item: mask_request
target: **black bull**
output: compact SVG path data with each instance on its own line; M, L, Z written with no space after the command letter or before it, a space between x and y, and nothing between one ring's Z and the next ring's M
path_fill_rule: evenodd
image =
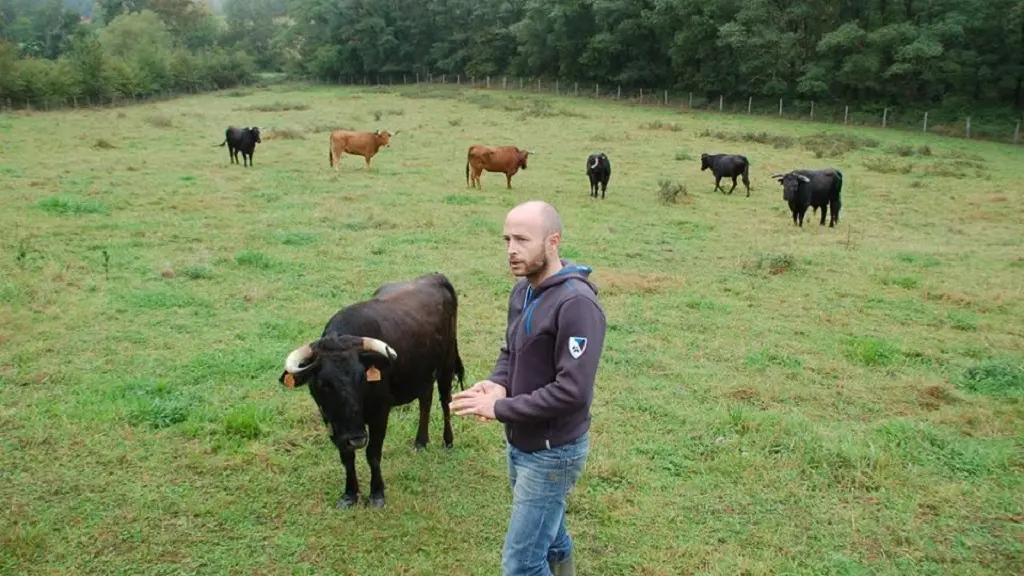
M604 199L606 190L611 174L611 170L610 161L604 152L590 154L587 160L587 168L586 172L590 182L591 191L590 196L596 198L598 194L598 189L600 186L601 198Z
M709 154L703 153L701 157L701 172L710 168L715 178L715 190L720 190L724 193L731 194L737 186L737 177L741 176L746 189L746 197L750 196L749 168L750 164L747 158L741 155L717 154ZM720 182L723 177L732 178L732 187L727 193L720 186Z
M258 127L237 128L232 126L225 131L225 140L217 146L223 146L227 144L229 151L229 157L232 163L238 163L237 152L242 152L244 166L248 157L248 165L252 167L252 158L256 144L261 142L260 132Z
M827 210L830 214L829 227L834 227L839 221L843 175L840 170L831 168L818 170L797 170L782 174L773 174L772 178L776 178L783 187L783 198L789 205L795 225L802 227L804 216L808 206L816 210L821 207L821 216L820 225L824 225Z
M411 281L388 284L377 289L371 299L353 304L338 311L328 322L320 339L292 351L287 358L279 381L290 388L307 384L341 458L345 471L345 490L337 505L340 509L350 507L358 501L360 490L355 467L355 450L365 447L371 475L369 504L376 507L385 506L384 485L380 468L383 444L391 408L418 400L420 416L414 446L418 451L428 444L428 422L435 378L438 386L444 422L443 444L449 449L453 443L450 413L453 380L456 375L462 384L465 371L456 345L457 297L454 287L443 274L427 274Z

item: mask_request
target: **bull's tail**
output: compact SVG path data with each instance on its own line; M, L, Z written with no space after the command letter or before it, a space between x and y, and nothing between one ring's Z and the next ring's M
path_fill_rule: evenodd
M227 141L227 139L226 139L220 144L214 146L217 147L222 147L226 145Z
M470 166L469 155L467 155L466 168L465 166L466 180L467 186L469 186L470 182Z
M835 169L836 176L837 176L834 193L832 201L834 203L831 207L831 211L834 217L835 224L839 224L839 214L841 206L841 194L843 183L843 174L839 169Z
M454 364L453 369L454 376L458 377L460 390L464 390L465 370L458 348L457 328L458 298L456 290L448 278L441 273L437 273L438 279L442 287L449 293L452 303L452 308L451 323L449 333L452 340L452 345L449 359Z
M332 168L334 166L333 151L329 145L328 158L329 156L329 164Z

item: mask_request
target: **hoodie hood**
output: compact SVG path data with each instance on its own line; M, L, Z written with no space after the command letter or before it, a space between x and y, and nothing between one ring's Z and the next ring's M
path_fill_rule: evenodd
M555 286L574 280L585 283L596 295L599 292L597 286L588 279L593 270L591 267L584 265L579 265L570 260L560 259L563 268L540 283L535 290L528 282L527 285L527 301Z

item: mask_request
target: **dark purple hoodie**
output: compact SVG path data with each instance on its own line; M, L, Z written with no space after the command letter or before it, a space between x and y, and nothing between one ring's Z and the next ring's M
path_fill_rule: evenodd
M597 297L597 288L588 278L592 268L573 265L563 260L563 269L545 280L535 289L524 279L517 282L510 295L505 345L501 351L494 370L488 379L507 388L507 398L498 400L494 407L496 418L505 424L506 437L513 446L527 452L553 448L574 440L589 429L591 400L606 330L606 319Z

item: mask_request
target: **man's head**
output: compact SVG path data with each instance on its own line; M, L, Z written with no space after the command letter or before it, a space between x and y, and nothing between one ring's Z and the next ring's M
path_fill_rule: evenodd
M553 264L559 264L558 250L562 231L561 220L555 208L544 201L528 201L513 208L507 215L504 226L503 235L506 243L509 266L514 275L522 277L533 278L541 277Z

